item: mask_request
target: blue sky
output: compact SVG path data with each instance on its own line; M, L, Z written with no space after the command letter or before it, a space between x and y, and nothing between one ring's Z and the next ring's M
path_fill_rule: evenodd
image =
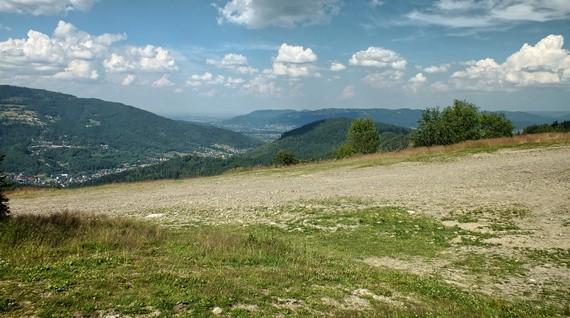
M570 55L564 41L570 39L570 0L438 0L434 1L358 0L280 0L122 1L100 0L0 0L0 83L44 88L78 95L122 102L163 114L237 114L257 109L278 108L313 109L327 107L355 107L418 108L447 105L454 99L467 99L488 110L570 110Z

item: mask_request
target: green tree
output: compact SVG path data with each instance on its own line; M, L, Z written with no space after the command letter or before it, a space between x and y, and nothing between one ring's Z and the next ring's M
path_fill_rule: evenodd
M276 165L283 166L283 165L287 166L296 164L300 161L298 161L293 153L289 151L281 150L275 156L272 162Z
M352 123L347 135L347 143L352 149L356 153L360 153L364 154L376 152L379 146L380 142L379 134L375 125L372 119L357 119L352 121Z
M7 204L8 203L8 199L3 192L4 191L6 187L5 176L0 172L0 220L5 218L9 216L10 212L9 208ZM4 158L4 156L3 155L0 155L0 166L2 162Z
M452 106L448 106L442 110L438 108L428 108L423 112L418 124L418 128L414 132L411 138L414 146L446 145L460 142L468 140L476 140L482 138L493 138L505 136L512 136L513 124L501 114L489 113L481 113L476 105L465 101L455 100Z
M466 101L454 100L453 105L444 109L441 116L443 121L442 125L445 127L445 133L444 144L452 144L467 140L475 140L480 138L480 116L478 108L473 104Z
M480 138L495 138L508 136L512 136L514 127L512 122L506 118L504 114L500 113L482 113L480 120L481 125L480 130Z

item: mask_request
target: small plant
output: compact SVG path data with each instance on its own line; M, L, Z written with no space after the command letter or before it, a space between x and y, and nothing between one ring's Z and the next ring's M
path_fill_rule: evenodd
M9 216L10 212L9 208L7 204L9 200L8 199L3 192L5 192L4 191L6 187L5 177L0 170L0 220L7 218ZM0 164L2 163L4 156L0 154Z
M292 152L288 151L280 150L275 156L273 160L273 163L278 166L287 166L296 164L299 162L298 160Z

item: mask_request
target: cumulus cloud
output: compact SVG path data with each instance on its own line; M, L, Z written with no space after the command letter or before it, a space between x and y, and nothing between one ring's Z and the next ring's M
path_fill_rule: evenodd
M196 88L201 86L210 85L210 86L215 85L224 85L226 82L226 77L222 75L218 75L216 76L209 72L206 72L202 74L193 74L186 82L187 86Z
M277 86L274 81L267 77L262 74L256 76L243 85L244 90L249 93L257 95L266 96L280 96L281 90Z
M90 9L95 0L2 0L0 3L0 12L16 13L25 14L30 14L38 16L41 15L55 15L66 12L75 10L86 11Z
M390 68L396 70L405 70L407 62L404 58L394 51L379 47L370 47L364 51L360 51L353 54L349 61L350 64L359 66L381 68Z
M81 79L96 80L100 77L97 71L94 67L91 62L85 60L81 60L77 59L78 60L72 60L64 70L64 71L56 73L53 77L60 79L65 79L69 80L76 79Z
M321 24L330 21L331 17L337 14L340 9L340 0L313 0L309 1L301 0L231 0L222 6L214 5L218 10L218 23L227 22L245 26L249 28L262 28L270 26L283 27L291 28L300 25L306 25Z
M409 79L407 88L415 92L422 86L426 83L427 79L423 74L424 73L417 73L415 76Z
M309 63L317 61L317 57L315 53L309 48L305 48L301 46L290 45L284 42L280 47L278 52L278 56L276 57L275 62L282 63Z
M78 30L72 25L60 20L51 37L43 33L32 30L28 31L26 39L10 39L0 43L0 71L10 75L26 75L55 76L61 79L81 78L86 79L98 79L99 75L96 69L95 63L109 52L111 45L126 38L123 34L105 34L94 36Z
M466 0L439 0L434 3L432 7L422 11L416 10L410 12L406 15L410 20L422 23L439 25L456 28L470 28L487 27L505 24L520 21L530 21L541 22L555 20L567 19L570 15L570 2L562 0L529 0L525 1L515 0L488 0L484 1Z
M252 67L248 64L248 60L246 56L239 54L233 53L229 53L224 56L221 60L209 59L206 60L207 64L214 65L219 68L231 70L240 74L250 74L258 72L258 70Z
M175 60L172 56L168 49L159 46L147 45L143 47L129 46L124 49L122 53L113 53L107 58L103 62L105 69L108 73L121 73L133 71L148 72L168 72L177 71L178 67Z
M133 74L129 74L125 76L121 82L121 85L125 86L129 86L135 82L136 78L137 77Z
M332 62L330 66L330 71L337 72L342 71L346 69L346 66L341 63L337 62Z
M423 71L429 74L439 73L443 73L448 71L451 65L452 64L446 63L448 64L433 65L423 68Z
M158 88L175 86L173 82L169 80L168 76L165 74L164 74L157 80L152 83L152 86Z
M45 79L99 81L105 80L128 86L144 74L148 74L147 78L139 82L151 84L150 77L160 73L166 73L178 70L176 62L168 50L164 48L150 45L141 47L131 46L120 46L116 44L126 39L126 34L110 34L92 35L86 32L79 30L73 25L64 21L59 21L51 36L34 30L29 30L25 38L17 39L9 39L0 43L0 76L8 80L14 79L39 78Z
M465 69L455 72L451 77L452 84L457 88L465 89L486 90L506 89L519 87L532 86L555 85L566 84L570 82L570 56L568 51L563 48L564 38L560 35L549 35L538 42L535 46L525 43L520 50L508 57L504 63L500 64L491 58L487 58L473 62Z
M286 43L283 43L278 50L278 54L273 63L272 71L274 75L294 77L315 76L320 76L313 63L317 61L318 59L317 55L309 48L305 48L301 46L290 45Z

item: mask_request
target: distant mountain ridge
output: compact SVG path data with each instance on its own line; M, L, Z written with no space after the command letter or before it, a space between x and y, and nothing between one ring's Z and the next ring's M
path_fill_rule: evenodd
M76 174L92 173L104 169L115 169L124 166L151 162L173 153L193 153L200 156L222 156L258 146L258 141L239 133L216 127L168 119L128 105L89 98L80 98L70 95L29 88L1 85L0 90L0 153L7 155L3 165L8 172L30 175L43 174Z
M407 128L415 128L423 110L406 108L398 109L385 109L381 108L361 109L331 108L314 110L261 110L222 121L218 125L222 127L238 131L252 135L259 133L271 133L274 135L297 128L315 121L334 118L370 118L377 122L399 126ZM534 124L550 123L555 120L562 120L570 116L570 112L540 112L534 113L507 111L499 111L502 113L514 123L516 129L521 129ZM556 117L560 114L560 118Z

